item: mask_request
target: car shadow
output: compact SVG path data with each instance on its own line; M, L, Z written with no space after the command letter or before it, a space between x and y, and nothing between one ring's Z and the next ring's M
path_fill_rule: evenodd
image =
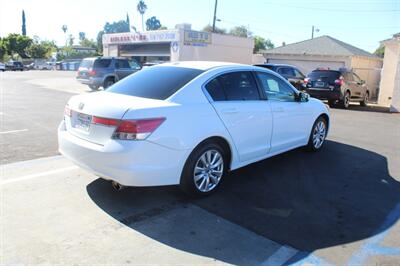
M367 112L386 113L391 113L389 107L379 106L373 105L361 106L357 103L353 104L352 102L346 110L347 111L360 111ZM336 109L342 109L339 107L333 107Z
M175 220L170 226L168 233L157 227L143 229L139 224L153 217L187 203L193 204L207 211L283 245L288 245L305 252L311 252L320 249L350 243L371 237L392 226L384 220L400 201L400 183L389 175L386 158L380 154L356 147L328 140L324 149L317 153L309 153L299 149L259 162L233 172L228 175L218 192L206 198L193 200L187 198L175 187L151 188L130 188L119 193L113 192L109 183L99 178L87 186L87 191L92 200L106 213L124 224L155 240L174 248L195 254L214 258L231 264L240 264L236 257L223 256L211 249L191 243L197 239L186 237L182 242L182 236L173 233L179 228L186 225L187 221ZM189 222L196 223L196 219ZM385 223L387 228L381 227Z

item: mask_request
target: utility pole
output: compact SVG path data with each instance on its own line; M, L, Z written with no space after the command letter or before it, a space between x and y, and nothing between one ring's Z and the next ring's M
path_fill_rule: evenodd
M314 32L319 32L320 31L317 27L316 29L314 25L312 26L312 30L311 39L315 38L314 37Z
M215 0L215 6L214 11L213 24L212 31L215 32L215 25L217 18L216 19L217 6L217 2L219 1Z

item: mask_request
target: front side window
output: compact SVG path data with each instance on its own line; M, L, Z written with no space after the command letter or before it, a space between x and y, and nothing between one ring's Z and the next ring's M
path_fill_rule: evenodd
M257 77L258 77L267 96L268 100L287 101L295 101L295 91L287 84L282 80L279 78L267 73L261 72L257 72Z

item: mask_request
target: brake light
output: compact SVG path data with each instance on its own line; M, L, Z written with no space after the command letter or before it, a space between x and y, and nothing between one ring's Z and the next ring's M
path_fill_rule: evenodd
M334 83L337 85L342 86L344 84L344 80L343 77L339 77L341 78L335 80Z
M89 76L95 76L96 75L96 71L92 69L90 69L88 73Z
M128 140L144 140L160 126L166 119L162 117L163 118L156 118L137 120L121 120L119 125L114 134L113 137L117 139Z
M64 115L70 117L71 117L71 110L67 104L64 109Z
M304 85L306 85L310 82L310 78L305 78L303 82Z

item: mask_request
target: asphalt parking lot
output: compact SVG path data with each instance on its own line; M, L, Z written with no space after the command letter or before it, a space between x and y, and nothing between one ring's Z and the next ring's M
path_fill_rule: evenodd
M186 198L176 187L130 188L117 192L112 189L109 183L75 166L57 153L56 129L61 119L65 103L72 95L90 91L73 79L75 73L50 71L12 72L0 73L1 107L0 113L1 183L1 232L0 265L44 265L143 264L186 265L193 264L287 265L400 265L400 115L386 113L383 108L351 106L349 110L331 109L331 128L326 146L318 153L309 153L299 149L256 163L231 173L216 194L204 199L195 200Z

